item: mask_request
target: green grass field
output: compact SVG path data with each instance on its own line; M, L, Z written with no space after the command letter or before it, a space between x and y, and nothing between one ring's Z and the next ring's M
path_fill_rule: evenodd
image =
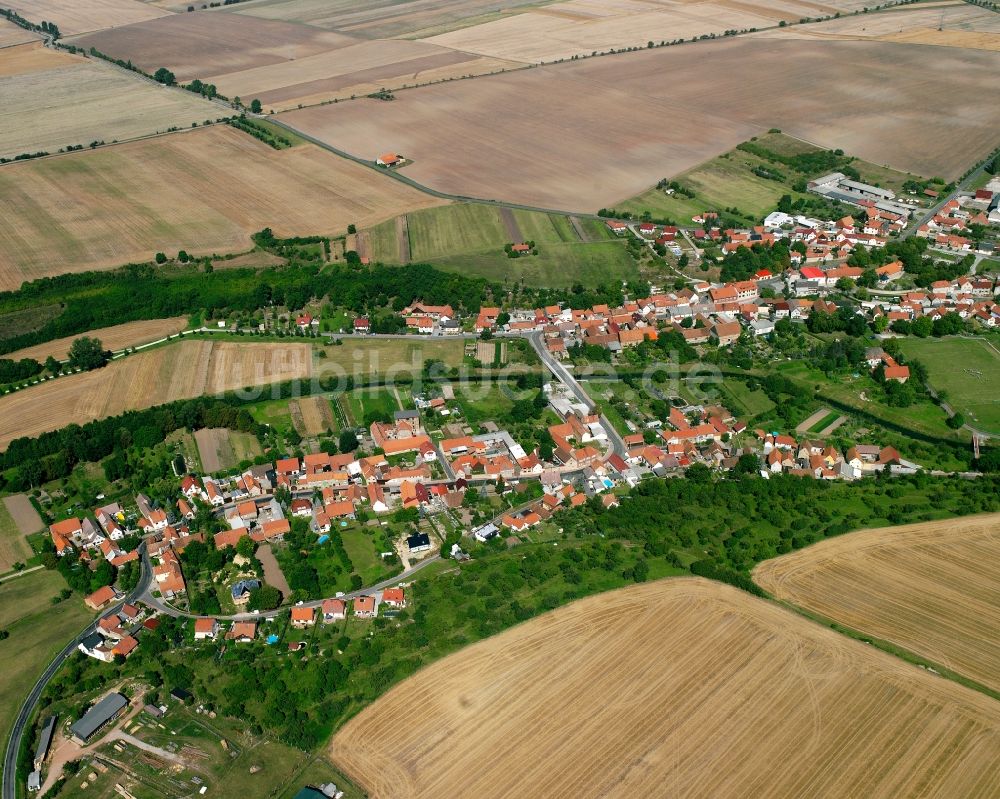
M726 378L723 383L723 389L732 397L735 407L729 408L737 417L745 419L769 412L774 408L774 404L762 389L751 391L745 381L731 378Z
M931 386L936 390L946 392L946 401L957 411L962 413L969 424L986 432L1000 433L1000 353L994 345L984 339L951 338L943 339L923 339L909 337L900 340L901 348L908 358L919 360L927 369Z
M364 585L370 585L379 581L389 573L379 556L380 550L376 550L376 542L372 539L372 534L357 526L353 526L339 531L346 551L357 574L361 575Z
M809 428L808 432L813 433L819 433L838 419L840 418L841 414L835 411L827 414Z
M761 218L774 209L780 197L787 193L794 200L805 195L791 188L801 175L782 165L773 164L753 154L734 149L677 176L676 181L683 187L693 190L696 197L690 198L678 194L670 195L654 187L625 202L618 208L638 215L648 210L655 218L669 218L679 223L689 222L692 216L704 211L735 207L743 214L755 218ZM901 192L903 182L915 176L859 160L852 163L866 181ZM780 155L795 155L820 149L808 143L780 133L769 133L756 138L756 143ZM777 180L762 177L754 172L755 167L780 172L785 178Z
M419 372L425 360L432 359L440 360L448 366L457 366L462 363L464 355L464 343L457 339L436 339L415 336L405 339L344 339L343 345L323 347L326 357L320 357L315 364L315 370L321 377L338 373L363 377L384 374L388 371Z
M0 574L9 571L15 562L25 562L32 557L33 553L25 537L18 528L2 499L0 499Z
M513 259L507 257L503 247L512 241L498 207L472 204L456 204L414 212L407 216L411 262L428 262L443 269L485 277L491 280L522 282L532 285L567 286L577 283L593 285L612 280L630 279L638 276L637 265L628 254L623 241L616 240L599 220L579 220L585 238L581 238L568 217L521 210L511 212L519 233L518 239L536 242L539 254ZM369 230L373 260L398 264L400 257L395 220L391 219Z
M92 616L78 595L53 606L50 601L68 586L57 572L43 569L0 583L0 628L9 631L9 637L0 643L0 672L4 675L0 683L0 741L5 743L11 726L21 704L37 678L61 648L85 627Z
M392 418L394 413L400 408L393 393L388 388L374 388L372 389L357 389L345 395L345 401L356 424L360 426L370 414L381 414Z

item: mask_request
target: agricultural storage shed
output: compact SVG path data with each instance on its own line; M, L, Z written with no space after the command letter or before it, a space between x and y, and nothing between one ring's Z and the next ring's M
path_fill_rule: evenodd
M128 699L120 693L114 692L104 697L94 706L87 711L84 716L71 726L71 731L75 739L84 744L105 726L118 717L123 710L128 706Z

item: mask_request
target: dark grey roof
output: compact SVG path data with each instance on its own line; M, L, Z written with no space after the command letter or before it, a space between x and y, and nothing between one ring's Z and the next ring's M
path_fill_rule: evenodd
M56 715L50 715L47 719L41 730L40 737L35 754L35 763L41 763L46 758L51 742L54 731L56 720Z
M397 421L405 419L419 418L419 412L415 410L399 410L394 413L394 419Z
M407 539L407 545L410 550L419 547L425 546L430 546L430 540L428 534L424 533L420 533L409 536Z
M71 732L79 739L86 741L102 728L124 708L129 704L126 697L119 693L111 693L104 697L79 720L71 726Z
M79 643L86 649L92 650L104 643L104 639L100 634L95 631L82 639Z

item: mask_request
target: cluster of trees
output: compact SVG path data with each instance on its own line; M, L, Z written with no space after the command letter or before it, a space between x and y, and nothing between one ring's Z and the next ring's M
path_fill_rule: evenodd
M728 282L746 280L753 276L758 271L764 269L770 270L773 274L778 274L790 266L790 250L787 244L782 240L771 246L760 244L755 244L750 247L741 247L725 257L722 263L720 277L722 281Z
M158 82L168 86L176 85L176 79L174 73L165 67L160 67L152 75L153 79Z
M42 365L38 362L29 358L25 358L15 361L11 359L0 359L0 384L13 383L33 377L41 373L43 369Z
M2 16L11 22L25 29L44 33L50 36L53 40L58 39L61 35L58 26L54 23L43 20L40 24L36 24L26 19L15 11L8 9L0 8L0 16Z
M228 124L246 133L278 150L285 149L292 146L292 141L287 137L278 133L256 121L249 119L244 115L228 119Z
M160 442L172 431L183 428L193 430L205 427L226 427L247 432L256 432L258 425L249 412L235 401L210 398L200 398L195 400L182 401L91 422L83 426L72 424L60 430L45 433L36 438L21 438L14 440L0 456L0 471L13 470L7 486L10 490L19 491L37 487L43 482L67 476L79 462L95 462L134 445L148 447Z
M780 163L799 173L815 175L825 172L839 171L856 180L860 180L860 176L856 169L850 166L854 159L844 155L842 150L817 150L792 154L782 154L774 152L762 145L755 138L738 145L737 149L747 152L772 163Z

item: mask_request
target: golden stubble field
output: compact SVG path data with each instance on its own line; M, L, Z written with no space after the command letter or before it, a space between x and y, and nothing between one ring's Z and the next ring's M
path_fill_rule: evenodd
M777 25L780 21L797 22L802 18L847 13L864 7L864 0L836 0L824 3L801 0L715 0L708 2L685 0L569 0L526 9L523 13L431 37L430 42L474 53L529 62L546 62L628 47L646 47L648 42L687 40L709 34L721 35L728 30L761 29Z
M1000 686L1000 514L989 515L862 531L822 541L805 549L757 565L753 580L775 597L820 614L856 630L891 642L997 691Z
M81 424L134 409L142 409L178 400L309 377L313 374L312 347L307 343L243 343L188 340L159 347L114 361L102 369L59 378L0 398L0 447L5 447L15 438L30 437L74 423Z
M173 255L181 248L194 255L240 251L251 247L250 234L270 226L278 236L342 233L351 222L363 227L410 210L441 204L437 199L306 143L280 152L231 127L216 126L102 149L0 167L0 290L19 288L23 281L61 273L113 267L132 261L149 261L158 250Z
M0 73L3 77L3 102L0 106L0 157L11 158L24 153L45 152L54 153L68 146L87 145L95 141L113 142L163 132L172 127L185 127L221 116L223 110L187 92L166 89L142 80L95 58L84 58L45 48L38 42L0 49Z
M376 799L456 796L495 797L618 797L671 796L779 798L808 797L996 796L1000 788L1000 706L993 700L825 629L777 606L722 584L684 577L640 585L578 601L445 658L397 686L346 724L331 743L332 759Z
M1000 14L962 2L948 3L918 4L876 14L847 17L806 26L799 26L763 32L756 35L762 38L798 39L862 39L974 49L1000 50Z
M2 357L14 360L28 357L43 363L50 355L60 360L67 358L73 341L82 336L99 339L106 350L116 352L123 349L159 340L169 335L173 335L185 329L187 325L187 319L183 317L137 321L94 330L87 333L55 340L13 352Z
M283 116L289 124L356 155L372 158L382 151L399 151L415 161L403 173L433 188L467 196L496 198L565 210L596 210L632 197L665 176L676 175L772 127L814 143L917 174L952 178L995 146L1000 114L1000 53L944 48L934 51L934 69L928 68L928 51L924 46L864 41L779 41L739 38L585 60L400 92L392 103L367 101L298 110Z
M521 64L419 41L395 40L366 40L302 24L228 13L184 13L75 38L73 43L85 48L92 47L142 66L148 73L163 65L170 68L181 82L196 78L215 85L225 96L259 99L267 109L280 110L317 102L367 94L385 88L449 77L486 73Z
M166 15L170 12L139 0L5 0L3 7L16 11L24 17L34 22L48 21L56 23L63 37L82 33L130 24Z

